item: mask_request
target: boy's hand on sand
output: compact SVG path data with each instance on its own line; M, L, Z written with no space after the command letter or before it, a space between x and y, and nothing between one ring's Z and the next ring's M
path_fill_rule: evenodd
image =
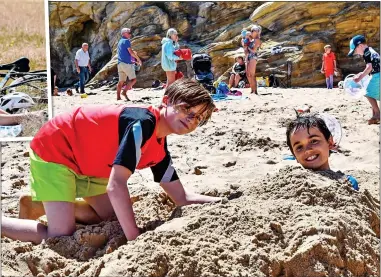
M227 197L224 197L220 198L221 205L222 204L224 204L228 203L229 199Z

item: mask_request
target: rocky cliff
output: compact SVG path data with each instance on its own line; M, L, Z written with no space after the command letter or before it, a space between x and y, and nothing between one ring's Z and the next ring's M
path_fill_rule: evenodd
M355 34L364 34L372 47L379 51L380 10L379 2L221 2L49 2L51 62L58 75L60 87L71 85L76 79L73 62L75 53L83 42L89 42L91 60L96 73L92 80L101 80L110 79L117 75L116 62L116 46L120 36L120 28L130 27L133 33L132 48L137 51L144 64L138 75L137 87L149 87L154 79L166 80L160 65L161 47L161 39L170 27L176 28L181 36L180 45L190 47L194 53L200 50L208 52L212 57L216 78L224 78L230 70L236 56L243 53L240 43L240 31L244 28L248 28L255 23L263 26L262 37L263 43L259 53L258 76L265 75L276 69L284 70L287 61L292 61L292 86L317 86L326 84L323 76L320 71L323 48L324 44L331 44L338 60L338 65L344 75L360 71L364 65L361 58L347 58L349 40ZM278 54L271 55L272 46L281 46L288 50Z

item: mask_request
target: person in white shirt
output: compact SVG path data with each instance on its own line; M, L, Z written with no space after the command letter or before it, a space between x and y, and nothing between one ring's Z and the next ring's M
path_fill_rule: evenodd
M81 49L80 49L76 52L75 61L76 70L79 75L79 81L75 86L77 92L78 94L78 87L80 87L80 93L83 94L85 93L84 86L86 82L89 75L89 71L91 72L92 70L90 62L90 58L88 50L88 46L89 47L87 43L83 43Z

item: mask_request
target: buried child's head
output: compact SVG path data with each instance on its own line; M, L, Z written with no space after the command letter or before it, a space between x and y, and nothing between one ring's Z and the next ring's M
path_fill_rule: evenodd
M286 133L287 139L287 144L296 159L304 168L316 170L329 170L329 160L330 150L334 148L334 144L332 135L325 123L324 120L316 115L310 114L305 115L300 115L294 120L288 124Z

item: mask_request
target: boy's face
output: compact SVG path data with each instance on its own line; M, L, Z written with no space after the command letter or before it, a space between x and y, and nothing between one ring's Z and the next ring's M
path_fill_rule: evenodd
M355 49L354 54L361 55L365 54L364 53L364 51L366 47L364 47L364 44L359 44Z
M308 130L307 128L301 128L291 133L290 138L291 146L297 161L306 169L321 170L326 170L330 169L328 160L329 158L329 150L333 148L333 141L332 137L327 141L324 136L318 128L313 127Z
M331 48L326 48L325 51L326 53L330 53L331 52Z
M176 104L168 104L165 113L165 117L168 127L171 131L171 132L179 135L183 135L191 132L195 130L203 119L206 114L199 114L203 107L204 106L200 105L194 107L190 107L185 103L178 103Z

